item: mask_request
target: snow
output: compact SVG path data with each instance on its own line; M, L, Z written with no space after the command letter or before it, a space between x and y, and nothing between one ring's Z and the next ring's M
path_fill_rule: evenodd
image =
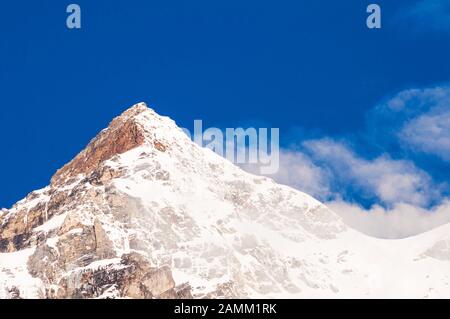
M55 216L46 222L42 225L35 228L34 231L37 232L41 231L44 232L48 232L55 229L60 227L63 223L67 215L67 213L63 213L63 214Z
M78 273L89 270L95 270L93 271L106 267L110 267L116 269L122 269L127 267L121 264L121 259L119 258L112 258L110 259L106 259L95 261L84 267L78 267L74 269L71 270L68 274L74 273Z
M59 240L59 236L55 236L57 237L49 238L47 239L46 243L49 247L54 249L57 253L58 251L57 244Z
M48 196L44 194L48 189L48 186L44 188L39 190L34 191L33 194L37 196L35 198L31 200L27 200L26 198L20 201L16 204L16 207L20 207L20 209L30 209L34 207L38 204L49 200Z
M4 299L9 297L8 289L15 287L20 288L20 294L22 298L39 298L42 287L42 282L38 279L31 276L27 269L27 262L29 257L33 254L35 249L31 248L32 249L26 249L18 252L10 253L0 253L0 299Z

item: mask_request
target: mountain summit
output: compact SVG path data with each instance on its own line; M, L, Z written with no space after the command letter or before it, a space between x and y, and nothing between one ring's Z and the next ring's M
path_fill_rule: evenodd
M347 227L338 216L312 197L267 178L248 174L216 154L193 143L173 121L156 113L140 102L115 119L89 143L87 147L54 175L48 187L31 193L8 210L0 210L0 298L166 298L341 297L412 297L443 296L450 292L450 241L447 237L450 227L446 226L416 237L402 240L383 240L368 237Z
M107 129L103 130L100 134L91 141L84 151L77 155L71 162L66 165L56 173L52 180L52 184L64 182L71 178L77 177L78 174L88 175L94 171L100 164L116 155L124 153L143 144L145 140L143 127L138 124L136 117L143 112L150 111L144 104L137 104L112 121Z

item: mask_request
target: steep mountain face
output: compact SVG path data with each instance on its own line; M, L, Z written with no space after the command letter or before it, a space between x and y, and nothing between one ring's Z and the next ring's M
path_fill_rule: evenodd
M172 120L160 116L141 102L115 119L78 155L54 175L48 187L32 193L9 209L0 211L0 298L192 298L217 297L222 298L285 297L446 297L450 292L450 240L446 237L450 232L450 227L446 226L416 237L403 240L382 240L368 237L348 228L337 215L309 196L264 177L248 174L212 152L193 143Z

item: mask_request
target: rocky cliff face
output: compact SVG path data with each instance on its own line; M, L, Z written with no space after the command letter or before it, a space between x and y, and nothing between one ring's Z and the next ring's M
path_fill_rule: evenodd
M445 262L450 253L447 243L448 227L412 239L389 241L370 238L348 228L337 215L309 196L266 178L247 174L229 162L213 153L194 144L170 119L161 116L139 103L115 119L78 155L54 175L48 187L31 193L8 210L0 210L0 298L160 298L333 297L412 297L440 296L450 293L450 271Z

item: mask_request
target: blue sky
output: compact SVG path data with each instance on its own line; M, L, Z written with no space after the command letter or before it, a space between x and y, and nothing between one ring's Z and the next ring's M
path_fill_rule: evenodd
M145 101L159 113L173 117L181 127L191 127L194 119L202 119L205 126L230 127L254 125L280 128L286 170L298 170L300 175L293 174L288 180L280 174L279 180L309 192L325 201L341 201L365 209L379 206L388 210L404 204L427 210L438 207L447 200L450 154L445 133L449 133L448 102L450 75L450 1L434 0L420 1L219 1L74 1L82 7L82 30L70 30L65 27L67 1L40 0L31 2L11 1L2 3L0 13L0 98L1 160L0 206L8 207L32 190L45 186L54 172L85 146L87 142L115 116L134 103ZM382 30L369 30L366 26L366 6L374 2L382 7ZM386 188L393 184L404 185L397 193ZM389 105L403 102L404 108L393 109ZM380 176L397 177L386 182ZM317 177L310 180L301 174Z

